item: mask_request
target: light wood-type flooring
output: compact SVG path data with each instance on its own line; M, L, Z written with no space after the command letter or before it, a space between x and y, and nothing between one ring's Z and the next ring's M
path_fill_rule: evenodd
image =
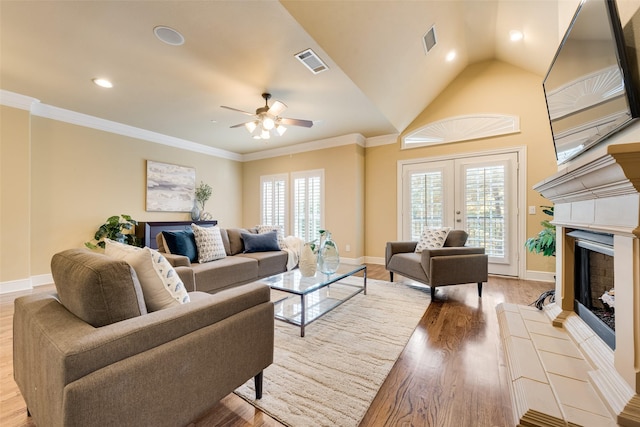
M359 426L389 426L498 427L513 426L506 368L500 338L495 306L503 301L527 305L536 300L541 293L552 288L552 284L491 276L484 286L482 298L478 298L476 284L443 287L438 289L435 300L429 306L406 346L371 405ZM12 362L12 323L14 298L26 293L0 294L0 427L24 427L36 425L27 417L25 404L13 379ZM231 393L192 425L199 427L213 427L280 426L282 425ZM381 265L368 265L368 278L389 280L388 272ZM53 286L43 286L31 292L51 290ZM314 325L309 325L307 333L312 335Z

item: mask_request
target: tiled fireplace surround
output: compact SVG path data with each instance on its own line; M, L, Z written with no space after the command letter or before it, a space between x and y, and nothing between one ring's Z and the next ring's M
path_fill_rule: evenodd
M556 276L556 301L540 311L534 307L500 304L497 310L508 370L515 424L520 426L640 426L640 243L640 143L610 145L597 152L584 155L585 160L567 167L535 186L535 190L554 203L554 222L557 227ZM566 234L574 229L614 234L614 263L616 349L612 350L574 313L574 239Z

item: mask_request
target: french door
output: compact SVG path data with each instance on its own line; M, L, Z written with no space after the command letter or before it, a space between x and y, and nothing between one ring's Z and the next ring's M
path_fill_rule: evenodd
M402 164L402 240L418 240L424 227L448 227L465 230L469 233L468 246L482 246L489 256L489 273L496 274L518 276L517 215L517 178L517 153L500 154L460 158L450 160Z

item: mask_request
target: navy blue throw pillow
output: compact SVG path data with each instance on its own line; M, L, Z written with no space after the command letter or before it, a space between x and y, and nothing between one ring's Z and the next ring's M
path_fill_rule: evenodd
M279 251L280 249L277 239L277 231L273 231L261 234L241 233L245 248L244 253L275 251Z
M163 236L166 243L171 254L183 255L189 258L191 262L198 262L197 245L196 247L195 237L191 229L184 229L186 230L174 231L162 231Z

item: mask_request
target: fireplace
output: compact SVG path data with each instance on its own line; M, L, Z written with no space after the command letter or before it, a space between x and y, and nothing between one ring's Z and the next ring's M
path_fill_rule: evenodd
M554 223L557 231L555 302L545 306L542 312L531 307L502 304L497 307L503 346L507 362L515 424L533 426L583 425L614 426L640 426L640 142L597 147L533 188L554 204Z
M574 307L576 313L611 349L615 349L615 296L613 235L580 230L575 230L567 234L575 239Z

